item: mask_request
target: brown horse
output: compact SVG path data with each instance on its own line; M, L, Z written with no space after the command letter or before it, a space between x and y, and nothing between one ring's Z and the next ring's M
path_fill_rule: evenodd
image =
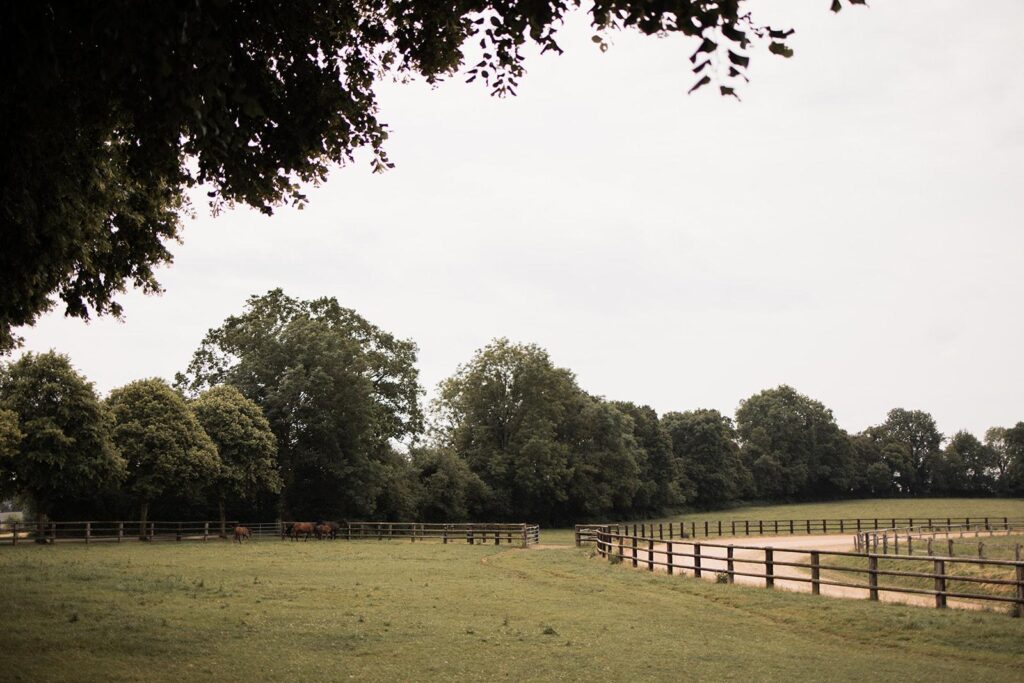
M234 529L234 540L241 544L243 540L251 540L251 534L250 530L246 527L242 526L236 526Z
M315 531L315 525L311 522L297 522L292 525L290 533L293 540L298 540L299 536L304 536L304 540L308 540Z
M331 537L332 530L329 524L323 523L315 526L315 535L318 540L323 540Z

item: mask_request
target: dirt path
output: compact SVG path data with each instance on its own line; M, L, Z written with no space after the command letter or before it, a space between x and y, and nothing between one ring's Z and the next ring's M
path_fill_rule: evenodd
M741 574L765 574L763 547L773 547L774 575L774 586L778 589L810 593L812 589L809 580L811 576L809 569L786 566L787 562L806 563L810 561L809 551L853 551L853 539L845 535L794 536L774 536L715 539L715 543L727 545L732 539L737 546L747 546L755 549L734 548L734 572ZM727 568L726 548L708 546L701 543L701 578L716 581L718 572L725 572ZM934 596L892 592L879 588L879 601L934 607ZM866 599L870 596L868 588L820 585L820 595L856 599ZM653 554L646 547L637 549L637 569L647 570L647 561L652 554L654 563L667 563L667 542L655 542ZM766 582L763 577L738 575L734 577L735 583L764 587ZM947 606L968 609L985 609L978 603L950 599ZM693 553L692 542L673 541L673 553ZM693 566L695 558L675 556L674 562ZM624 550L624 563L632 563L632 548L627 546ZM673 573L693 576L695 571L676 567ZM654 571L667 572L667 566L655 564ZM841 581L856 582L848 577ZM828 565L827 557L821 561ZM750 562L756 558L760 562ZM831 578L823 574L823 579ZM618 553L617 545L613 552Z

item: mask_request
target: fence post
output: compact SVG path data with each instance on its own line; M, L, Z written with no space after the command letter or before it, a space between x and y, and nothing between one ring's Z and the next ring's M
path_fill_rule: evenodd
M980 559L984 559L984 542L979 541L978 544L978 558Z
M777 535L778 533L778 519L774 520L774 534Z
M203 536L203 540L204 542L208 540L209 532L209 522L204 522Z
M637 559L637 536L633 535L632 538L632 559L632 567L635 568L638 566Z
M720 538L723 535L722 532L722 521L718 519L717 524L717 533Z
M659 522L658 526L659 538L660 540L664 540L664 531L663 524Z
M121 544L124 534L124 521L118 522L117 533L117 542Z
M674 574L674 562L673 551L674 545L670 540L667 544L667 572L670 576Z
M750 531L749 526L749 520L744 520L745 534L745 535L749 536Z
M707 537L709 536L709 531L708 533L709 527L709 522L705 520L704 525L704 536Z
M696 537L695 522L691 522L691 537Z
M861 520L862 519L858 518L856 520L856 527L858 532L862 531L861 530Z
M794 528L794 520L789 520L789 530L791 535L795 533Z
M624 535L620 532L616 532L618 533L619 549L619 554L620 562L624 557Z
M727 548L727 581L731 584L735 582L734 571L734 548L731 543Z
M878 601L878 577L877 573L878 569L878 559L877 555L869 554L868 559L869 585L869 600Z
M731 523L731 535L734 536L736 535L736 523L734 519Z
M844 519L841 518L839 521L840 530L839 528L840 533L844 533L845 532L844 527Z
M954 543L953 539L947 539L947 556L952 557L954 556Z
M85 522L85 542L86 544L90 543L91 535L91 522Z
M908 534L907 541L907 554L913 556L913 543L912 545L913 537Z
M149 527L149 539L152 541L155 535L155 522L150 522Z
M701 566L701 561L700 544L696 543L693 545L694 549L694 576L698 578L702 577Z
M945 566L945 561L942 559L935 559L934 563L936 602L936 608L944 608L947 606L945 593L946 589Z
M766 586L768 588L774 588L774 573L773 550L771 547L765 547L765 564Z
M647 570L653 572L654 570L654 540L648 540L648 565Z
M12 545L16 545L18 538L18 526L17 522L12 522Z
M758 533L759 535L763 535L763 520L758 520Z
M50 542L55 544L57 536L56 527L56 522L50 522Z
M820 554L816 550L810 553L811 565L811 586L813 595L820 595Z
M1020 561L1020 546L1018 543L1016 555L1018 564L1016 566L1016 601L1012 615L1018 618L1024 617L1024 565Z
M806 533L809 535L811 532L811 524L810 520L805 520L806 526Z

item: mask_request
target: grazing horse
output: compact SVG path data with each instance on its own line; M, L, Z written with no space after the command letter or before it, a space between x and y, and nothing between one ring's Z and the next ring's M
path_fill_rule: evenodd
M341 530L341 526L338 522L332 521L326 522L326 526L329 527L329 538L332 540L336 540Z
M251 534L250 530L246 527L242 526L236 526L234 529L234 540L241 544L243 540L251 540Z
M304 540L308 540L315 531L315 527L313 523L309 522L296 522L291 526L290 533L293 540L298 540L299 536L304 536Z
M315 526L315 534L317 539L320 540L331 537L331 527L326 523L322 523Z

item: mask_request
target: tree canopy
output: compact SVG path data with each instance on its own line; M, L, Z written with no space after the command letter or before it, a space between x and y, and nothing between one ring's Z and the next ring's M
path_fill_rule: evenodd
M777 55L789 56L788 31L760 24L744 0L709 3L698 0L515 3L463 2L444 4L394 0L325 3L313 1L141 3L120 0L98 3L55 0L5 3L0 11L0 48L6 85L0 92L0 114L5 131L0 141L4 183L0 183L0 227L5 247L0 253L0 352L17 344L15 328L31 323L60 299L68 316L122 312L115 295L131 285L158 292L154 268L172 259L167 243L178 239L189 188L204 187L214 207L239 202L270 213L277 204L305 202L301 184L322 181L332 165L351 161L356 150L369 149L375 172L391 165L384 146L389 132L379 115L374 87L385 79L419 76L432 83L461 72L497 95L514 94L525 71L525 46L561 52L556 33L567 13L583 8L590 16L595 42L606 50L605 34L622 28L653 36L672 34L690 37L695 88L712 83L712 61L724 63L719 87L722 94L735 94L735 83L745 80L752 53L760 46Z
M389 473L393 443L408 440L420 432L422 424L415 343L395 338L331 298L302 301L287 296L279 289L248 299L242 315L229 317L222 326L209 331L178 384L192 394L220 384L230 384L262 409L276 437L279 463L283 480L282 509L288 515L330 515L374 516Z
M821 403L799 393L789 386L784 385L773 389L765 390L741 402L736 412L736 424L743 457L754 478L758 496L765 498L799 497L804 498L839 496L848 490L850 478L847 435L837 426L831 411Z
M106 402L114 417L113 439L127 463L128 475L125 490L139 505L139 520L145 524L150 503L159 498L170 497L181 499L199 498L219 475L220 461L216 448L199 423L184 398L162 380L148 379L136 381L112 391Z
M674 454L682 466L685 480L692 491L689 502L698 507L713 507L727 501L737 500L752 492L753 486L749 471L741 459L732 420L715 410L701 409L693 411L666 413L662 418L662 423L670 438Z
M119 482L125 475L125 464L112 443L110 415L94 391L93 385L75 371L67 357L53 352L39 354L27 353L15 362L0 368L0 482L7 490L0 493L15 493L28 497L38 515L51 515L70 500L92 498L108 484Z
M258 405L247 399L233 386L219 385L204 392L190 405L199 423L215 445L220 459L220 467L213 484L218 500L220 518L223 534L225 518L225 505L228 499L253 500L260 491L280 492L281 484L276 461L277 443L269 424Z

